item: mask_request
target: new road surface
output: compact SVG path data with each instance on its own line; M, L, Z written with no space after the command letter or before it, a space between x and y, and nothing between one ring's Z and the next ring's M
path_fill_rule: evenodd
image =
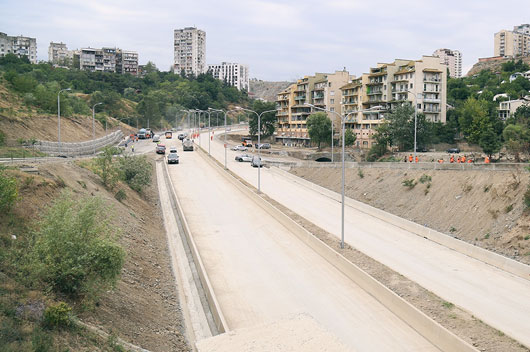
M478 318L529 347L530 343L530 281L514 275L428 240L350 207L346 205L345 214L345 242L419 284L446 300L470 312ZM261 168L261 190L270 197L327 231L340 237L340 203L317 191L308 188L302 183L266 168ZM234 160L235 155L239 153L228 150L228 168L253 185L257 187L257 169ZM211 144L211 155L224 164L224 150L222 142L214 138ZM207 134L202 134L202 146L207 152L208 148ZM260 224L259 219L255 219L255 224Z
M196 152L183 152L179 140L166 141L166 145L176 145L180 156L180 165L168 165L169 173L186 219L200 253L214 291L230 331L266 324L301 314L307 314L313 317L319 325L339 338L348 348L361 351L437 351L438 349L302 242L246 195L220 174L223 170ZM244 167L251 169L247 162Z

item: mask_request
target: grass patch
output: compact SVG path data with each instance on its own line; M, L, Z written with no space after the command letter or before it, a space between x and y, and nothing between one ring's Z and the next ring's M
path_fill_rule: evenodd
M512 211L513 209L513 204L508 205L505 209L505 213L508 213Z
M458 230L454 227L451 227L449 230L449 232L453 233L457 231Z
M484 239L489 239L490 238L490 234L488 233L484 235Z
M2 146L0 149L0 158L23 158L44 157L48 154L43 153L38 150L33 148L29 149L21 147L12 147Z
M364 178L364 174L361 168L359 168L358 171L358 175L361 179Z
M443 307L447 308L448 309L452 309L454 306L454 304L450 302L444 301L442 303Z
M402 181L402 185L410 189L411 189L415 187L417 183L416 182L414 179L406 179Z
M526 235L524 238L524 240L529 240L530 239L530 235Z
M432 177L428 175L424 174L420 177L419 181L422 185L423 184L427 182L431 182L432 181Z

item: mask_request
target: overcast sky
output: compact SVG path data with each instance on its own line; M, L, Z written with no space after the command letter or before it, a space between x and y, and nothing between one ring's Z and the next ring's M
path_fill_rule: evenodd
M193 26L206 31L206 58L209 65L224 61L248 64L251 77L266 80L292 80L316 72L331 72L345 68L352 74L360 75L378 62L392 62L395 58L418 59L423 55L430 55L438 48L456 49L463 53L464 75L479 58L493 56L493 36L495 32L524 23L530 23L530 0L493 1L489 0L413 0L409 1L307 0L274 1L268 0L71 0L0 0L0 31L12 35L23 35L37 38L38 59L47 60L49 41L66 43L69 49L85 47L116 47L139 52L140 65L152 60L160 70L168 71L173 59L173 29Z

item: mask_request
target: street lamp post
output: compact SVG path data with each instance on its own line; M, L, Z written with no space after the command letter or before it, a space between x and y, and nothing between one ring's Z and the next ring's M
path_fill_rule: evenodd
M94 104L92 108L93 116L93 121L92 125L93 129L93 135L94 155L96 154L96 150L95 135L95 107L98 105L104 104L100 102L95 104Z
M58 92L58 142L59 152L61 152L61 136L60 111L60 93L64 91L71 91L71 88L65 88L67 89L63 89Z
M311 104L304 104L311 106L316 109L335 114L339 117L341 121L342 135L342 153L341 160L342 164L341 187L341 241L340 246L343 250L344 246L344 233L345 211L345 122L349 115L358 113L362 113L366 111L370 111L371 109L380 108L380 106L376 106L369 109L357 111L353 111L343 116L334 111L322 108L317 107Z
M258 154L258 158L259 162L258 169L258 193L262 192L261 191L260 186L260 171L262 164L260 154L261 145L260 141L261 129L261 125L260 120L261 122L261 116L266 113L272 112L276 112L277 110L278 109L264 111L258 114L257 112L252 110L239 107L236 107L236 109L251 112L257 115L258 119L257 131L258 135L258 148L257 146Z
M222 112L224 115L224 130L225 128L224 137L224 165L225 171L227 168L227 143L226 139L227 133L227 113L235 110L223 111L225 110L215 109L211 109L211 111L213 111Z
M414 95L415 98L414 103L415 104L414 109L414 161L416 161L417 145L417 94L418 94L421 96L421 93L414 93L410 91L406 91L409 93L413 95Z
M209 157L211 155L210 152L211 133L211 108L208 108L207 112L208 114L208 153Z

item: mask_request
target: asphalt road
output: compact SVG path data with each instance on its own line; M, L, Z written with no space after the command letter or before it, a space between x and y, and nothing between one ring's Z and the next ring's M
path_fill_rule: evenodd
M180 156L180 165L169 165L169 172L200 253L219 303L231 330L269 323L300 313L310 314L324 328L334 334L351 349L362 351L438 351L430 343L326 261L301 242L282 225L220 175L220 170L215 168L196 152L183 152L179 140L166 141L167 146L176 145ZM251 169L247 162L246 168Z
M446 300L470 312L476 317L529 347L530 343L530 281L521 278L445 247L347 206L345 212L345 242L426 288ZM261 168L261 190L270 197L329 232L340 238L340 203L266 168ZM234 160L235 155L242 153L228 150L228 168L253 185L257 187L257 169L250 167L248 163L239 163ZM213 139L211 146L211 154L222 163L224 162L223 142ZM207 151L207 135L202 135L202 144Z

